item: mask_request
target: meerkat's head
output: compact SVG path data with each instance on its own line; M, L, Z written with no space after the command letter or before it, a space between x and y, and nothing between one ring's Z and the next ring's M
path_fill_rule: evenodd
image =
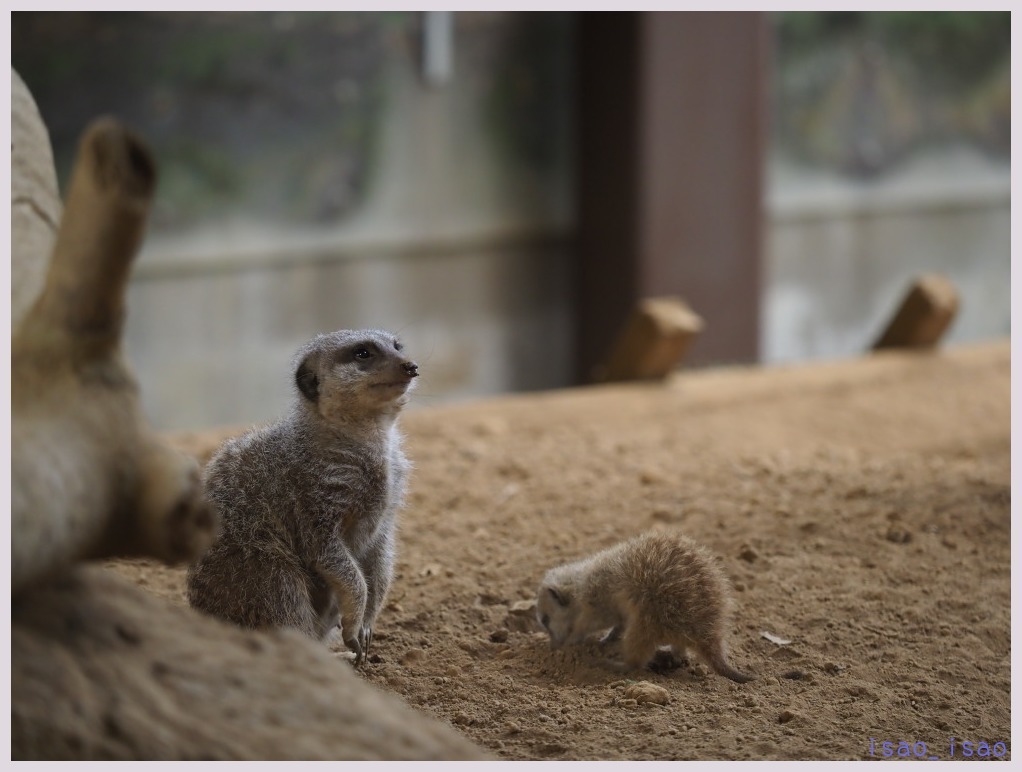
M379 330L342 330L318 335L300 350L296 358L295 381L302 401L322 417L332 422L348 422L355 419L380 415L396 415L407 401L414 380L419 374L418 365L408 358L400 341L393 334Z
M565 644L574 632L575 624L579 615L579 606L574 597L574 589L572 585L561 580L552 570L546 576L540 586L537 601L536 616L539 623L550 636L552 649L556 649Z

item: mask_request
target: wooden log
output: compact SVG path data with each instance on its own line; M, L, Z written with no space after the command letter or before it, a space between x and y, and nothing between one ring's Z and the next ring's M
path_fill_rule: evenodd
M923 275L913 283L895 314L881 335L873 345L874 350L893 348L931 348L937 345L956 315L959 305L959 297L955 286L945 277L938 275Z
M604 365L595 371L594 379L598 381L622 381L664 378L675 369L704 325L703 320L683 301L678 297L645 298L639 304L618 336Z

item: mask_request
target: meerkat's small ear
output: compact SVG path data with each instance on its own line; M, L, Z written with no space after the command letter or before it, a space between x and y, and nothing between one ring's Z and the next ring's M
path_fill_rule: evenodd
M302 395L312 402L317 402L319 394L319 380L310 356L303 359L298 368L295 377L297 386Z
M569 605L570 601L570 596L562 589L550 586L546 588L551 596L560 606L565 607Z

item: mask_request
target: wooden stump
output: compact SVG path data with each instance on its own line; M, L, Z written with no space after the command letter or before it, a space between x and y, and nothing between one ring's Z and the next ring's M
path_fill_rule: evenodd
M675 369L704 325L703 320L679 297L661 297L642 300L617 338L604 365L596 369L594 379L598 381L620 381L664 378Z
M926 275L918 278L909 289L898 310L883 333L873 345L874 350L890 348L931 348L935 346L953 321L959 306L958 291L947 278L937 275Z

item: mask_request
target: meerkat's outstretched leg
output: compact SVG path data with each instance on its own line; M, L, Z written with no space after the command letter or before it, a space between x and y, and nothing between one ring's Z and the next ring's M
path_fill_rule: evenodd
M143 142L110 118L92 123L81 141L44 289L12 339L12 594L85 558L144 554L172 562L197 556L213 539L214 519L202 496L195 461L160 444L141 418L136 383L120 352L125 290L132 260L142 239L156 178L155 165Z

